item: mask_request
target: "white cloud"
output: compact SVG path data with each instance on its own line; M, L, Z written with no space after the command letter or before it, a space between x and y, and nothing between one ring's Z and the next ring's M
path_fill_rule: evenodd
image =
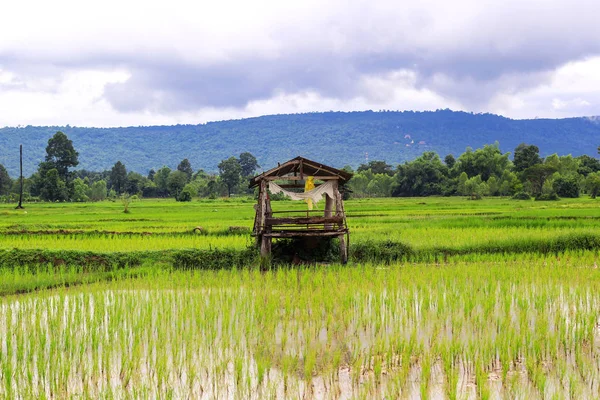
M39 1L25 0L3 4L0 32L0 125L35 124L60 124L105 126L168 123L189 123L284 112L373 109L425 109L450 108L481 112L498 112L512 117L561 116L600 114L600 25L596 20L600 6L596 0L459 0L451 2L439 0L378 1L346 0L287 2L274 0L201 2L177 0L169 2L131 0L77 1L73 0Z

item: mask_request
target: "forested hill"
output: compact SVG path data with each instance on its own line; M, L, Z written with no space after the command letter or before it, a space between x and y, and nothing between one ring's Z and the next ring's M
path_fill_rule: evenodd
M277 163L301 155L339 167L347 164L356 166L364 162L366 152L370 160L381 159L393 164L411 160L425 151L435 150L442 157L449 153L460 155L468 145L474 148L498 141L503 152L512 151L521 142L538 145L542 156L552 154L595 155L600 141L600 121L586 118L517 120L490 114L476 114L442 110L433 112L333 112L267 116L194 125L158 126L115 128L41 127L0 128L0 161L14 178L18 172L18 144L24 144L24 167L26 176L33 173L44 156L48 139L59 129L68 135L80 155L78 169L99 170L109 169L117 160L121 160L129 170L145 173L150 169L166 165L173 168L184 158L189 158L194 169L202 168L208 171L215 171L219 160L248 151L255 155L262 167L269 168Z

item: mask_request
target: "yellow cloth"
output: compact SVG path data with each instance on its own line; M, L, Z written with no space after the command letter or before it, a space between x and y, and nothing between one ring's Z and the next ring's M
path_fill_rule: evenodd
M314 181L314 177L312 176L308 176L305 182L305 193L310 191L315 188ZM308 209L311 210L313 209L313 202L311 198L308 198L304 200L308 204Z

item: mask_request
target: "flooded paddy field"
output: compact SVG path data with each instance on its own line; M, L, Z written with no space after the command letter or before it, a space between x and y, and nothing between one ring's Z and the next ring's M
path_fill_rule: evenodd
M443 398L594 398L598 396L599 361L600 274L596 251L529 258L525 261L494 259L443 264L373 264L269 270L171 271L155 268L143 276L0 298L0 398L25 398L105 397L114 398L324 398Z

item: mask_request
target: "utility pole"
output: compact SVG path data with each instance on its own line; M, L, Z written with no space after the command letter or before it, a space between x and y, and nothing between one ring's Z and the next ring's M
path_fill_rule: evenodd
M20 191L19 202L16 208L17 209L23 209L22 203L23 193L23 147L21 143L20 148Z

